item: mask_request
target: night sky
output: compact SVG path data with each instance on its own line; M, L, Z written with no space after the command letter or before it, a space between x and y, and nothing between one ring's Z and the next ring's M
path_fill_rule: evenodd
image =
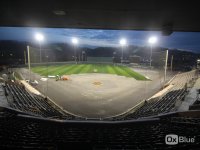
M123 30L105 30L83 29L78 29L56 28L39 28L17 27L0 27L0 40L13 40L33 42L37 42L34 37L35 33L42 33L45 37L45 43L60 42L71 43L71 37L77 37L79 40L79 46L83 47L87 46L88 47L115 47L119 46L119 40L124 37L129 45L132 45L144 46L148 45L148 38L151 36L157 36L158 39L157 46L165 47L170 48L175 48L190 51L196 52L200 53L200 32L175 32L169 36L162 36L160 31L145 31Z

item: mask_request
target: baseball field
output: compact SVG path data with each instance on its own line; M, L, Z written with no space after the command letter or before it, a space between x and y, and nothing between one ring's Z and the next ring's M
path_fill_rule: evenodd
M110 74L114 74L127 77L134 78L137 80L148 80L146 77L141 74L126 66L117 65L107 64L66 64L64 65L58 65L38 66L32 67L32 71L39 74L43 76L52 75L68 75L75 74L94 73L101 73Z

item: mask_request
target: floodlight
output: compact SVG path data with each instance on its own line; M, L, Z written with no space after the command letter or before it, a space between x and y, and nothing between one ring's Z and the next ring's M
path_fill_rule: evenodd
M74 45L78 44L78 39L74 37L73 39L72 37L72 42Z
M41 41L45 40L44 39L44 38L43 34L39 33L36 33L35 36L36 40Z
M121 39L120 41L120 45L124 46L124 44L125 46L127 42L126 39Z
M157 42L157 37L153 37L155 36L151 37L150 37L148 41L150 44L153 44Z

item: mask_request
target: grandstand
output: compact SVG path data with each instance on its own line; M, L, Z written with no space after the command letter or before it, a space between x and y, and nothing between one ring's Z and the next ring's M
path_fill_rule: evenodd
M28 90L23 84L17 80L16 81L8 80L7 81L1 80L0 89L1 106L0 107L0 149L81 149L147 149L170 149L177 148L198 149L200 144L200 120L199 101L198 96L191 109L183 112L178 111L179 108L190 90L199 78L197 69L190 71L176 74L166 85L164 85L160 95L146 99L125 113L112 117L99 119L82 117L69 113L57 105L55 100L53 103L49 98L42 95L37 95ZM165 137L169 134L173 134L195 139L195 142L188 143L186 142L181 143L176 146L165 144ZM14 79L10 77L14 74L10 73L8 78ZM166 91L162 93L163 90L167 90Z
M1 19L0 24L0 150L8 149L55 150L75 149L88 150L156 150L175 149L200 150L200 144L200 52L200 45L199 40L200 36L199 7L198 2L176 0L168 1L148 0L108 1L50 1L46 0L40 1L28 1L22 0L18 1L2 0L0 4Z
M185 96L187 95L189 86L193 86L197 78L197 71L193 69L193 71L182 73L177 74L168 84L168 86L173 86L167 90L164 94L157 97L153 97L149 99L142 102L139 106L135 107L131 110L122 115L112 117L108 120L126 120L142 118L146 117L150 117L171 112L177 111L180 106L181 102L184 101ZM24 112L41 117L47 118L51 118L65 120L84 120L84 118L73 115L68 113L53 103L47 98L43 97L44 96L34 94L26 90L24 86L16 82L6 82L0 86L3 87L6 98L7 99L8 107ZM109 118L105 118L106 121Z
M91 121L86 121L82 122L78 121L59 121L48 119L41 119L36 117L32 117L20 112L6 108L0 108L0 148L2 149L6 148L13 149L68 149L114 149L163 149L169 149L177 147L173 145L167 145L163 142L166 135L171 133L179 135L183 135L191 138L195 138L195 143L179 143L178 148L197 149L200 142L199 138L200 126L200 118L197 117L200 112L190 113L175 113L168 115L158 117L153 119L149 119L138 121L118 121L114 122L110 121L103 121L99 122Z
M25 89L23 85L20 85L16 83L6 82L3 86L8 103L11 108L34 115L36 115L42 117L50 118L67 119L75 119L75 116L68 114L67 114L61 109L55 105L50 101L48 99L38 95L34 95L34 94L27 91Z
M133 119L145 117L152 116L165 113L176 111L180 105L181 102L185 100L184 99L188 92L187 89L187 87L190 83L190 86L193 86L197 78L197 74L196 70L194 70L189 72L178 74L171 80L169 84L173 85L173 87L169 89L166 93L158 97L154 97L147 100L139 107L132 113L129 112L126 116L123 116L124 119Z

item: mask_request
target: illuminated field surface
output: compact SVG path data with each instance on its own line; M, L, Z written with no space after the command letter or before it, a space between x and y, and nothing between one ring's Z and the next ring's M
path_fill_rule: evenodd
M37 66L32 68L32 71L39 74L43 76L52 75L68 75L75 74L92 73L101 73L110 74L114 74L127 77L134 78L137 80L148 80L142 75L134 71L128 67L126 66L113 65L97 64L70 64L66 65L53 65L46 67L48 66Z

